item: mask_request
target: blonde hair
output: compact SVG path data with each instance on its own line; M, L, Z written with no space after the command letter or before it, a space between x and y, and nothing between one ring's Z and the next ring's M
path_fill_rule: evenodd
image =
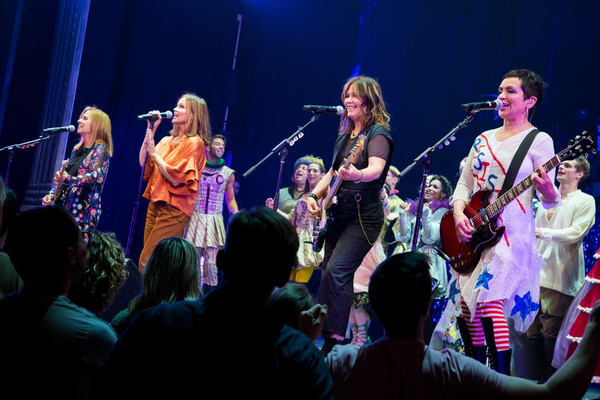
M190 137L197 135L203 140L206 146L210 145L212 131L211 130L208 108L205 100L192 93L186 93L177 100L186 99L186 111L192 115L189 115L185 127L187 132L187 136ZM177 137L180 134L181 126L175 124L171 132L171 136Z
M94 106L87 106L80 115L81 119L86 112L90 112L90 135L92 140L93 146L99 143L106 145L109 152L109 156L112 156L113 152L112 131L110 119L106 113ZM84 143L83 136L74 148L76 150L80 148Z
M318 165L321 171L321 173L326 173L326 169L325 168L323 159L319 157L311 155L307 155L306 158L308 158L311 162L311 164L315 164Z
M351 86L354 87L355 94L362 102L361 109L362 113L361 115L362 127L366 128L372 125L382 125L388 132L390 129L390 116L387 111L383 100L381 88L379 84L375 79L365 76L358 76L348 80L344 86L341 97L343 102ZM352 132L354 128L355 122L348 117L347 109L345 109L340 121L339 134L342 135Z

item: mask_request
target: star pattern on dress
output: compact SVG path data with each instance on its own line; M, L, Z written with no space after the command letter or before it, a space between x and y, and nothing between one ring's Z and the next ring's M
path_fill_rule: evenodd
M531 294L529 290L522 298L516 294L515 299L515 305L511 312L511 317L517 313L519 313L522 320L524 321L530 313L539 310L539 304L532 301Z
M476 289L482 285L485 289L489 290L489 286L488 285L489 281L493 278L493 274L488 273L487 267L479 276L475 285L474 289Z
M451 282L448 295L448 298L451 299L452 303L455 305L456 305L455 296L460 293L460 290L456 288L457 280L455 280Z

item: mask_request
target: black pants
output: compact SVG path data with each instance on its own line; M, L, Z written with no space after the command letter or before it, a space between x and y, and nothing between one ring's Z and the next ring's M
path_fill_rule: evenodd
M354 274L360 265L363 259L372 247L369 242L374 243L380 233L384 219L384 215L381 202L360 206L361 227L356 203L346 203L332 206L333 220L329 225L325 242L325 250L321 284L317 296L317 303L328 305L328 318L324 323L323 332L330 334L345 335L354 294L353 285Z

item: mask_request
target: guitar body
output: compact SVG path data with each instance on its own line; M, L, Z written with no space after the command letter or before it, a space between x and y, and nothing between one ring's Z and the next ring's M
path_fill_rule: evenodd
M533 185L531 178L528 176L512 188L504 193L495 200L493 204L489 204L488 200L490 191L480 191L474 194L464 212L475 228L475 232L468 243L460 243L456 234L454 217L452 211L447 212L443 217L440 224L440 232L442 248L439 253L451 266L457 273L468 274L475 268L484 250L495 245L503 235L505 227L498 227L496 223L496 217L504 207ZM581 136L576 136L574 140L570 140L567 146L542 166L546 172L550 171L564 160L574 159L580 156L595 153L596 145L595 137L587 132L583 132Z
M456 232L453 211L449 211L444 214L440 223L440 235L442 246L442 250L447 257L446 259L454 270L462 274L468 274L473 270L479 261L482 252L486 249L495 245L500 240L506 228L502 226L498 227L496 223L496 218L492 218L488 224L485 224L477 228L470 241L466 243L461 243L458 239ZM481 208L485 207L489 204L488 199L490 191L486 190L482 190L474 194L464 211L465 215L469 218L476 216Z
M332 213L330 208L334 201L334 197L338 190L343 179L337 173L333 179L321 204L320 210L313 229L313 250L318 253L323 247L329 223L332 219ZM350 164L355 163L363 149L365 135L360 135L358 140L352 147L346 159L346 163L341 166L344 168L348 168ZM323 219L325 221L324 226L322 223Z
M329 224L333 219L331 210L328 208L326 212L325 223L322 228L319 228L321 220L317 219L315 221L316 226L313 232L313 238L314 240L313 249L315 252L319 252L322 250L327 232Z
M56 188L55 195L53 201L53 205L63 206L65 205L65 201L67 197L70 188L68 184L64 183L61 184L61 185ZM61 175L65 170L67 164L67 160L64 160L60 171Z

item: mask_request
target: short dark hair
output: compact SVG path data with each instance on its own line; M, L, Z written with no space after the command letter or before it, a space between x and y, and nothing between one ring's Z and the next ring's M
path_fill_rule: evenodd
M537 103L533 106L528 115L532 115L535 110L542 102L545 93L544 89L549 86L539 75L532 71L525 69L517 69L510 71L504 75L503 80L507 78L514 77L521 79L521 88L524 93L524 100L526 100L533 96L537 98Z
M271 314L279 320L294 329L298 329L299 317L301 312L309 310L314 304L314 300L307 287L301 284L293 282L289 282L282 287L275 290L268 301L267 307Z
M591 167L589 161L583 156L581 156L573 160L575 168L577 172L583 172L583 175L579 182L583 182L590 174Z
M62 276L68 268L68 250L78 244L79 229L73 217L64 208L57 206L49 206L31 209L18 215L9 229L5 245L5 249L9 256L13 265L26 285L30 282L43 283L48 280L54 280L57 276Z
M213 135L210 141L211 145L215 139L219 139L222 140L226 145L226 140L225 136L220 134Z
M224 249L224 256L223 261L227 267L224 271L225 282L234 282L246 283L252 281L257 282L258 285L269 286L273 285L282 286L286 283L292 270L297 264L297 252L299 245L299 240L295 229L287 219L271 209L263 206L240 211L230 219ZM250 266L256 263L256 267Z
M420 317L428 313L432 290L432 284L430 272L430 260L428 256L418 252L407 252L391 256L380 264L372 274L369 286L369 297L371 304L382 324L388 330L393 330L397 332L410 332L416 327Z

